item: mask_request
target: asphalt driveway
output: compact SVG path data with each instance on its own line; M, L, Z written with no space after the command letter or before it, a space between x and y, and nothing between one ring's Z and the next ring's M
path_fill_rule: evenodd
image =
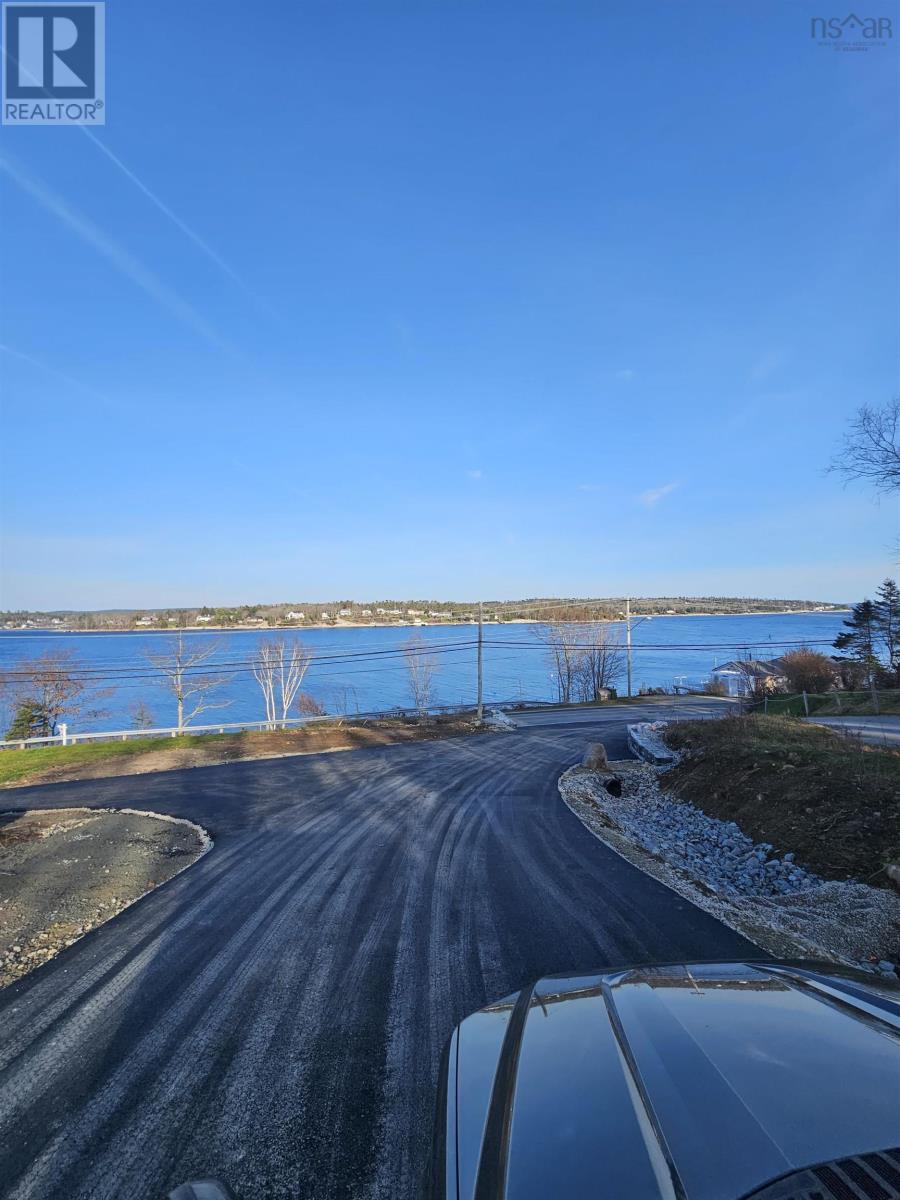
M243 1200L307 1197L416 1197L428 1157L439 1051L456 1020L542 974L640 962L760 955L742 938L615 855L590 835L557 797L557 775L580 758L587 739L604 737L612 757L625 755L624 724L635 712L605 709L589 722L544 724L514 733L28 789L4 796L5 807L121 805L190 817L211 830L216 848L194 866L0 995L0 1195L7 1197L155 1200L185 1178L212 1175L225 1179Z

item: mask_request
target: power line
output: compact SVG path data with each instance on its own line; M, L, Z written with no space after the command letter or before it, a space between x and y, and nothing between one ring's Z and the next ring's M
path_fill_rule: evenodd
M167 679L176 673L176 668L143 671L132 667L113 669L89 666L66 668L61 664L57 666L23 668L0 671L0 675L9 680L29 680L41 675L65 674L66 677L85 682L102 682L108 680L146 679ZM311 656L308 667L311 671L319 663L338 665L345 663L379 661L388 658L406 659L417 654L432 656L456 653L476 646L474 640L447 646L412 647L370 652L356 652L339 655ZM210 659L200 663L184 665L178 673L184 678L207 677L211 675L248 673L264 664L262 659L246 659L223 663Z

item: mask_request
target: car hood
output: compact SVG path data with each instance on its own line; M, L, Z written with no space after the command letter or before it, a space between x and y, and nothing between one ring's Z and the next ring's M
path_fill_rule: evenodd
M464 1020L450 1041L443 1136L446 1152L442 1184L447 1195L466 1200L528 1200L533 1197L734 1200L802 1167L900 1145L900 991L894 982L836 968L813 969L785 963L731 963L644 967L612 973L548 977Z

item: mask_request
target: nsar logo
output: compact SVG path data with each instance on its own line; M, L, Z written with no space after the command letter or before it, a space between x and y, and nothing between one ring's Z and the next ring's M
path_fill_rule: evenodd
M811 17L810 37L821 45L830 45L837 50L865 51L876 45L885 46L893 36L892 19L886 16L874 17L858 17L854 12L844 17Z

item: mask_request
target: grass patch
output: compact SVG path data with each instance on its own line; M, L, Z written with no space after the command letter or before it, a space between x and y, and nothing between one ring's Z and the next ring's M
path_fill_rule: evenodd
M754 714L711 721L682 721L669 727L667 739L672 746L687 753L683 762L664 777L666 788L716 818L735 821L755 840L773 843L776 855L793 849L798 862L828 879L854 878L877 885L888 885L882 868L889 862L900 861L900 752L867 745L837 732L786 717Z
M807 700L810 716L876 716L871 691L831 693L822 695L808 695ZM770 697L766 702L766 714L800 717L806 715L802 694ZM878 706L880 715L900 714L900 690L878 691Z
M423 725L394 718L368 721L337 719L305 727L271 731L248 731L220 734L187 734L177 737L147 738L124 741L0 750L0 787L166 770L245 759L428 740L476 732L475 720L466 714L443 715Z
M105 761L114 761L156 751L186 749L202 746L212 741L220 740L220 735L185 735L177 738L142 739L123 742L92 743L70 746L33 747L23 750L6 750L0 753L0 784L13 783L58 766L73 767Z

